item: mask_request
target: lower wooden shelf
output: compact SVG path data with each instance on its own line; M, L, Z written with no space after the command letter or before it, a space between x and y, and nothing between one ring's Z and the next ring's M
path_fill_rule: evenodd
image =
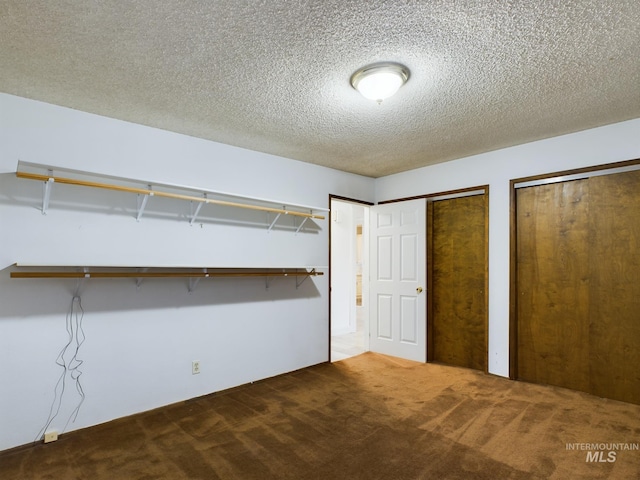
M289 276L297 277L321 276L325 274L313 268L254 269L248 268L238 269L216 268L206 268L198 269L141 267L137 268L125 267L84 267L77 270L27 270L13 271L9 274L11 278L33 279L42 278L74 278L78 279L99 278L194 278L239 277L285 277Z

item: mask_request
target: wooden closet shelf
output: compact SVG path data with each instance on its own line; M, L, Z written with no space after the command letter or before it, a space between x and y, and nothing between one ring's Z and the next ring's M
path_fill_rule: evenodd
M134 187L105 183L48 175L17 171L16 176L20 178L40 181L104 189L130 193L134 193L140 195L162 197L223 206L261 211L313 219L324 220L325 216L312 213L307 213L285 208L277 208L258 205L248 204L199 196L191 195ZM46 205L42 210L46 210Z
M168 270L154 271L57 271L17 271L9 273L11 278L35 279L36 278L76 278L80 279L85 278L213 278L236 277L298 277L321 276L325 273L314 270L308 271L305 269L285 269L277 270L261 269L241 271L216 270L202 269L204 270L182 271L172 271Z

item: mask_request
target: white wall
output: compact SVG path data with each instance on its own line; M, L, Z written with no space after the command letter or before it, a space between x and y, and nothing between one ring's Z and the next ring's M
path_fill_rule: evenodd
M377 179L376 184L376 201L381 201L489 184L490 188L489 211L489 372L508 377L509 365L509 338L508 334L509 310L509 183L511 179L633 159L640 158L640 118L630 121L474 156Z
M191 228L187 220L188 204L153 197L147 212L139 224L135 219L136 196L72 186L54 185L49 214L40 214L42 184L14 177L18 160L150 181L187 185L328 208L329 193L372 200L374 181L368 178L7 95L0 94L0 269L17 262L33 264L159 266L328 266L328 220L315 222L298 235L291 232L293 218L283 218L271 233L266 233L266 218L242 210L235 214L206 205L201 222ZM204 279L190 295L185 280L145 280L138 289L132 280L90 280L81 289L86 339L77 357L83 360L81 381L86 397L75 423L68 423L68 431L326 361L328 349L328 323L327 276L308 279L297 289L293 278L273 278L267 290L264 279ZM67 341L66 317L77 283L73 280L10 280L8 267L0 272L0 450L31 442L46 422L61 371L55 360ZM61 414L50 426L61 432L78 399L73 382L66 385ZM191 376L191 360L201 361L202 374Z

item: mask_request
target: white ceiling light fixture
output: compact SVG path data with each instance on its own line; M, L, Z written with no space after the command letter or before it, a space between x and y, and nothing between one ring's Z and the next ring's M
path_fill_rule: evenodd
M366 98L377 101L379 103L395 94L401 86L405 84L409 78L409 71L407 67L397 63L386 62L369 65L361 68L354 73L351 78L351 85Z

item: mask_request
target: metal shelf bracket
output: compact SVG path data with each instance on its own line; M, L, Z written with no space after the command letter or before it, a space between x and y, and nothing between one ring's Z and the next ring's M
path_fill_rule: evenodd
M296 230L295 234L297 235L300 231L304 225L305 223L308 219L308 217L305 217L300 224Z
M316 273L315 269L312 269L311 272L306 272L309 274L305 276L302 276L302 280L298 280L298 277L296 277L296 289L297 289L311 276L316 274Z
M53 171L49 170L48 172L50 176L43 184L43 197L42 214L45 215L47 214L47 210L49 205L51 192L53 184L56 181L53 177Z
M205 203L209 203L205 200L207 199L207 195L205 192L203 195L205 202L202 202L198 203L195 209L195 213L193 210L193 201L190 202L190 208L191 212L190 225L192 226L196 220L198 215L199 214L202 207Z
M145 195L139 194L137 196L137 215L136 220L139 222L141 219L145 209L148 201L150 197L154 195L154 193L150 191L151 192ZM152 186L148 184L148 190L152 190Z
M136 289L139 290L143 281L143 278L141 277L137 277L136 280ZM139 270L140 273L144 273L144 272L148 271L148 268L143 268Z
M275 224L282 214L280 213L279 212L269 226L267 232L269 233L272 229Z
M207 267L203 269L204 277L201 277L189 278L189 282L188 291L190 295L194 292L197 287L199 283L202 278L208 278L209 276Z

